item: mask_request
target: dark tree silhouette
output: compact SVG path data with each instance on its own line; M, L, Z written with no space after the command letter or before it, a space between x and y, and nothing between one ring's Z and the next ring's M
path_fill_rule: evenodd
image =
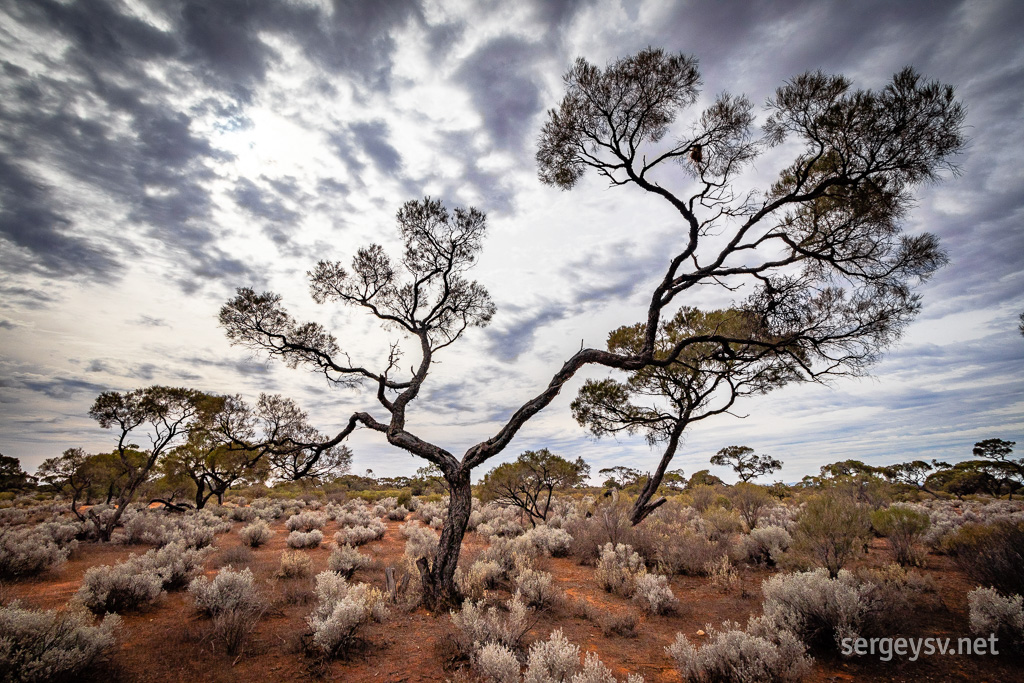
M783 462L770 456L755 454L752 448L745 446L729 446L721 449L709 459L712 465L731 467L743 483L763 475L769 474L781 468Z
M593 363L628 372L671 365L689 348L704 344L714 360L743 362L770 354L785 356L803 379L863 371L898 335L920 306L911 285L927 277L945 261L934 236L903 237L899 226L914 184L935 178L962 145L963 111L949 87L923 81L908 68L881 92L852 91L847 80L814 72L793 79L770 103L764 139L752 138L753 109L744 97L721 96L676 144L663 143L679 112L697 101L699 78L694 58L648 49L601 70L580 59L566 76L566 96L542 129L537 156L541 181L569 190L590 168L617 186L632 185L667 202L681 218L680 242L662 245L668 255L665 274L655 285L638 347L627 352L582 348L565 362L542 391L515 410L492 437L469 448L461 458L416 436L406 422L407 407L418 397L437 353L457 341L469 327L486 325L495 311L485 288L463 276L475 261L484 235L484 215L473 209L447 210L435 199L407 203L398 213L398 227L406 249L396 264L376 245L358 250L350 273L338 263L322 262L309 274L314 300L359 307L413 341L418 357L409 373L402 372L400 342L393 343L383 370L372 370L350 360L334 336L317 323L298 323L283 308L279 295L243 289L221 311L220 320L232 341L321 373L336 387L371 382L386 419L357 411L332 438L307 444L310 455L341 444L357 426L380 432L390 443L438 466L451 490L450 505L435 562L419 561L427 606L443 609L459 599L453 576L471 508L470 472L505 449L525 422L549 404L580 368ZM678 297L709 285L727 287L743 295L733 308L752 322L743 335L704 330L659 350L658 334L679 307ZM801 140L804 150L765 193L736 198L731 188L736 175L764 148L789 138ZM694 191L677 195L662 183L679 182L680 168Z

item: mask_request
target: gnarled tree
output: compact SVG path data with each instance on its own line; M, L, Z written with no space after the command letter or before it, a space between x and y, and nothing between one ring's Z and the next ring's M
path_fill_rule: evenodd
M954 168L950 159L962 148L964 112L951 87L924 81L908 67L881 91L853 90L848 79L812 71L792 79L769 100L761 138L755 138L753 106L745 97L722 94L670 142L670 128L682 110L697 101L700 79L695 58L649 49L601 69L580 58L565 77L567 94L544 127L537 156L542 181L570 190L590 170L617 187L631 185L666 203L679 215L682 229L662 280L656 283L645 323L621 330L609 340L609 350L642 361L643 368L621 383L612 379L587 383L573 407L578 419L596 433L643 430L650 441L667 443L662 458L634 506L633 522L639 522L661 502L650 502L688 424L728 410L738 396L765 392L782 384L863 372L899 335L921 306L912 289L946 261L934 235L906 236L900 229L914 186ZM794 138L803 149L770 187L740 195L734 188L738 174L764 150ZM709 286L737 293L729 310L701 312L694 306ZM667 407L637 405L636 398L660 398Z
M667 270L655 285L636 348L626 351L583 348L567 360L542 391L515 410L493 436L469 448L460 458L412 433L405 414L427 379L435 355L456 341L468 327L487 324L495 310L485 289L463 275L475 261L484 232L484 215L473 209L448 211L435 199L408 203L397 214L405 253L396 264L376 245L358 250L349 273L340 263L320 262L310 275L314 300L357 306L413 341L418 353L410 373L400 371L400 343L394 343L384 368L374 370L349 360L335 337L317 323L299 323L283 309L279 295L243 289L221 311L220 319L231 340L296 365L306 365L339 387L372 382L385 419L359 411L332 438L309 444L310 453L339 445L358 425L381 433L392 444L438 466L451 489L451 500L435 563L420 562L427 604L443 608L458 598L453 576L470 511L470 472L506 448L523 424L549 404L580 368L593 363L628 372L671 365L690 348L704 344L714 358L730 359L741 353L785 355L802 379L862 371L895 338L920 307L911 285L929 276L945 259L934 236L904 237L900 225L913 185L936 177L962 145L963 112L950 87L922 81L912 70L904 70L881 92L853 91L847 79L809 72L782 87L769 103L764 138L754 140L752 106L745 98L722 95L670 144L665 141L678 115L697 100L700 82L695 58L649 49L600 69L580 59L566 76L566 96L542 129L537 157L541 181L569 190L590 169L618 186L633 186L667 203L680 217L679 237L663 245ZM733 308L748 322L744 332L700 331L659 349L659 334L687 297L708 286L725 286L739 295ZM732 190L737 174L765 148L795 137L803 149L767 191L738 197Z

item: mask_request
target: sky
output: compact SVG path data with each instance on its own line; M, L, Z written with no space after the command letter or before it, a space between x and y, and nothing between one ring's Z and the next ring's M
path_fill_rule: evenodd
M694 115L719 92L746 93L764 123L763 103L788 79L811 69L846 75L860 88L879 88L908 63L928 78L951 84L967 108L968 147L956 161L962 173L919 188L905 230L938 234L951 262L922 287L922 313L866 378L785 387L690 428L672 466L693 473L723 446L745 445L785 462L773 478L793 482L831 462L853 458L877 465L922 458L965 459L976 441L996 437L1024 444L1024 343L1018 317L1024 309L1024 4L1016 0L943 2L666 2L662 0L491 2L316 0L21 0L0 5L0 453L19 458L27 472L70 447L109 452L117 440L87 416L97 394L162 384L256 399L262 391L294 398L325 435L339 431L355 409L383 416L370 388L336 390L319 377L229 345L216 313L240 286L278 292L296 318L324 323L357 362L379 368L395 335L357 311L312 302L306 276L320 258L348 263L358 248L375 242L400 255L394 215L404 202L428 196L486 211L489 230L473 277L488 289L498 309L493 321L443 352L409 415L408 429L456 454L494 434L517 407L538 393L579 346L602 347L610 330L642 320L679 228L679 218L637 188L613 188L591 176L569 193L540 183L534 158L539 128L563 95L562 76L577 56L601 66L651 46L698 57L704 88ZM660 455L639 436L595 440L573 421L568 405L585 379L609 376L607 370L588 367L502 453L475 474L538 447L600 467L655 468ZM424 463L363 429L350 437L354 472L407 476ZM786 163L777 153L757 161L743 183L765 187ZM721 306L724 293L702 290L685 305Z

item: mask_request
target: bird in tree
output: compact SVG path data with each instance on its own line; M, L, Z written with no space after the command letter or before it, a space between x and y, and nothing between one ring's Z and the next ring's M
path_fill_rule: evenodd
M309 275L314 301L358 307L377 319L392 335L384 367L373 369L349 359L335 336L317 323L299 323L283 308L280 295L243 289L221 309L220 319L230 340L319 373L337 387L371 383L384 418L359 410L330 438L309 445L310 452L339 445L359 426L380 433L390 443L439 467L452 494L435 561L418 560L427 606L443 610L460 601L453 577L470 513L472 470L503 451L526 422L550 404L579 369L595 364L629 373L653 366L671 366L690 346L709 345L724 359L746 348L786 357L803 381L864 371L901 332L920 307L912 288L946 261L934 236L904 236L901 223L917 184L936 179L963 145L963 110L950 87L922 80L912 69L903 70L882 91L854 90L846 78L815 73L800 75L779 89L769 104L764 137L754 139L752 106L745 97L722 95L687 126L675 126L678 117L698 100L700 81L696 58L649 49L600 69L580 58L565 76L565 98L549 115L538 141L538 172L541 182L569 190L590 170L617 186L630 186L666 203L678 214L681 230L657 247L667 255L664 274L654 284L638 347L625 352L583 347L567 359L541 390L513 409L491 437L468 448L460 458L417 435L407 419L407 409L426 382L436 355L454 343L470 328L488 324L496 310L485 287L465 277L482 246L486 217L473 208L449 210L434 198L406 203L397 214L398 229L405 247L401 260L393 261L378 244L357 250L350 271L337 262L321 261ZM681 338L668 348L658 349L658 337L689 295L722 286L738 296L731 310L743 312L745 332L702 332ZM739 173L765 149L792 140L801 150L769 189L740 196L734 185ZM400 363L407 342L415 359L408 373Z
M711 464L718 466L727 466L732 468L743 482L747 482L760 476L771 473L781 468L783 463L779 460L766 455L755 454L752 448L745 446L729 446L723 448L710 458Z

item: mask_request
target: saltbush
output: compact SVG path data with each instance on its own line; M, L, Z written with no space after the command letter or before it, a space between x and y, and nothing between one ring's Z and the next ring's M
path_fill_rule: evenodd
M369 557L361 553L348 544L334 547L328 559L328 568L332 571L337 573L349 580L354 572L369 565L371 561Z
M812 660L805 654L805 646L789 632L781 631L774 638L752 634L741 629L738 624L726 622L720 631L707 626L707 641L700 649L694 645L681 633L677 634L676 641L664 649L673 659L684 680L693 683L765 683L797 681L809 672Z
M564 681L569 681L574 673L579 667L579 660L580 652L579 647L570 643L560 629L552 632L548 640L535 642L530 648L523 683L548 683Z
M643 560L629 545L619 544L614 546L609 542L602 549L595 573L595 581L605 590L626 597L631 597L635 589L635 582L638 575L647 572Z
M314 530L320 530L325 526L327 519L327 515L313 512L304 511L291 516L287 519L285 525L288 531L310 532Z
M473 663L483 679L488 683L520 683L520 665L514 653L506 647L497 643L487 643L477 650L473 657Z
M636 576L633 600L639 604L644 611L650 614L664 614L673 610L677 602L675 597L670 587L666 576L648 573L642 573Z
M1018 651L1024 648L1024 599L1019 595L1002 596L995 589L979 587L968 594L971 632L980 635L995 634L1001 644L1006 643Z
M307 554L295 551L284 551L281 556L278 576L287 579L304 578L312 575L312 560Z
M116 632L121 622L117 614L107 614L99 625L94 625L91 615L81 608L62 611L41 611L23 608L16 602L0 608L0 668L4 681L23 683L75 680L102 655L114 645Z
M62 548L48 535L34 530L21 528L15 529L0 527L0 578L6 579L37 575L43 572L55 569L64 563L70 554L72 547L70 543Z
M295 549L314 548L319 547L323 539L323 533L318 529L314 529L308 532L293 531L289 534L286 540L288 546Z
M338 574L328 571L317 575L316 586L317 606L307 619L312 635L312 647L322 655L331 658L346 657L357 638L358 629L372 620L381 621L387 618L389 612L386 606L383 593L379 590L366 584L351 585Z
M143 570L132 561L112 565L102 565L89 568L85 573L76 597L82 604L94 613L118 612L135 609L153 602L163 593L163 578L154 571Z
M527 617L529 610L518 594L511 599L506 602L503 610L496 607L485 608L483 601L475 602L468 599L464 602L461 611L451 611L451 619L456 628L455 641L462 653L469 656L479 646L488 643L499 643L513 650L518 649L522 639L529 628Z
M557 600L557 593L550 573L533 569L524 569L514 577L516 591L529 607L544 608L552 605Z
M239 536L244 544L252 548L256 548L268 542L274 533L266 522L261 519L239 529ZM242 509L250 509L248 508L239 508Z

